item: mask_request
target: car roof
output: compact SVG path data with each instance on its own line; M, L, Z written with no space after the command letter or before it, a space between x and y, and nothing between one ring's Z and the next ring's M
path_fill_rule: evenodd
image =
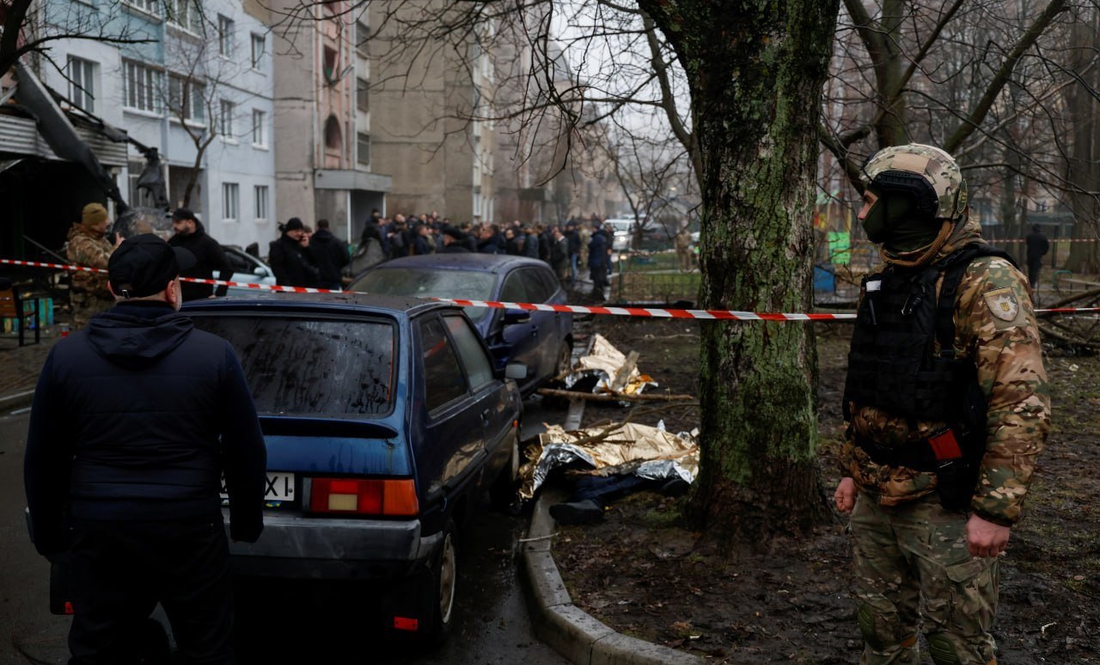
M372 270L394 268L423 268L477 272L500 273L514 268L531 266L549 269L548 264L543 261L531 258L509 255L477 253L472 252L460 253L444 253L396 258L371 267L356 276L356 280L363 274Z
M206 312L210 313L270 311L328 313L351 312L363 314L380 314L402 318L414 316L431 309L461 309L457 305L423 298L378 295L348 292L338 293L292 293L258 290L253 294L234 295L220 298L190 301L184 304L183 313Z

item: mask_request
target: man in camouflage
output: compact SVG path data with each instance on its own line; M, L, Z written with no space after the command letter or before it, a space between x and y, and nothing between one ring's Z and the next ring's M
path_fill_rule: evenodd
M72 329L82 329L93 314L109 310L115 301L108 288L108 277L106 272L108 260L121 238L113 245L105 238L109 222L106 208L98 203L89 203L83 209L81 222L73 224L68 233L67 258L70 263L87 267L104 269L104 272L73 271L71 275L70 290L73 317Z
M880 150L864 167L864 204L858 216L872 241L881 244L885 270L864 280L850 356L844 408L849 425L841 460L844 477L834 495L838 509L850 513L859 609L856 617L865 643L860 665L915 664L921 662L916 639L923 626L932 660L938 665L986 665L997 662L990 629L997 606L998 557L1004 554L1049 427L1049 397L1037 326L1025 278L1012 263L981 240L978 221L969 220L965 184L954 158L938 148L912 144Z

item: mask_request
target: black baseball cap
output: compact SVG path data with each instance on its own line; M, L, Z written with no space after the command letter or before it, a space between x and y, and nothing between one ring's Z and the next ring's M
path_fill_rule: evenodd
M192 252L184 248L171 246L155 234L142 234L123 241L110 256L108 264L109 282L114 293L125 298L137 298L149 296L165 290L166 286L182 272L196 265L196 259Z

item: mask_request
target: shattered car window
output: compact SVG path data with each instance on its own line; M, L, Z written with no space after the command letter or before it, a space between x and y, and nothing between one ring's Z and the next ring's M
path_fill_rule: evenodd
M426 268L387 268L383 267L368 272L348 288L352 291L384 295L443 298L487 301L492 300L493 290L496 279L494 274L485 272L445 270ZM478 307L466 309L467 316L475 323L488 314L489 308Z
M230 342L239 356L258 411L264 413L385 415L390 412L393 399L395 327L390 323L379 321L340 321L266 317L212 316L193 316L195 326L222 337Z

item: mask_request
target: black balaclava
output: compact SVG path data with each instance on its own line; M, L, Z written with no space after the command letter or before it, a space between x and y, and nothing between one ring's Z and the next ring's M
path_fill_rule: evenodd
M869 210L862 224L869 240L875 243L881 243L888 252L911 252L931 244L936 238L941 228L932 217L918 217L915 213L918 203L913 195L896 191L885 193L878 191L873 187L867 187L868 191L879 197Z

